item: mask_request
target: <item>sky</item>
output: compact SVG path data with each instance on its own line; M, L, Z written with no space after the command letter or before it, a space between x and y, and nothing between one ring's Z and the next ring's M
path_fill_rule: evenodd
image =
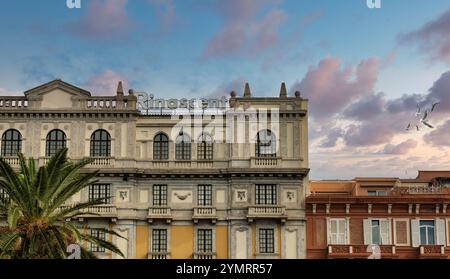
M57 78L89 90L95 95L114 95L118 80L122 80L126 87L160 96L181 98L227 96L232 89L242 95L244 82L249 82L254 96L278 96L281 82L286 82L290 94L297 90L309 101L309 156L312 179L349 179L354 177L371 176L411 178L416 176L418 170L450 170L450 0L381 0L381 9L369 9L365 0L156 0L81 0L81 8L68 9L66 0L2 1L0 23L0 95L19 95L28 89ZM424 111L436 102L440 102L428 120L433 129L424 126L406 131L407 123L418 123L415 114L417 103Z

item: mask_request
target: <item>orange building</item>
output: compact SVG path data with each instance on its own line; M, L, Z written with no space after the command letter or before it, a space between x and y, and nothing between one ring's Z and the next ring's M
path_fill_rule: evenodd
M320 258L367 258L372 257L408 259L415 258L450 258L450 209L446 208L450 201L450 171L420 171L416 179L382 178L356 178L352 180L310 181L310 194L306 199L307 229L307 258L315 259Z

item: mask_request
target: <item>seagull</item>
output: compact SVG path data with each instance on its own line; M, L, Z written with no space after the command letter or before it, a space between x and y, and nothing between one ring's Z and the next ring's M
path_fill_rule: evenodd
M436 106L440 104L440 102L437 102L432 105L431 112L433 112L436 107Z
M409 123L406 129L406 131L409 131L411 127L411 123Z
M417 106L417 113L416 111L415 116L417 116L421 115L421 109L418 103Z
M434 128L434 127L425 121L423 120L421 120L422 123L430 128Z

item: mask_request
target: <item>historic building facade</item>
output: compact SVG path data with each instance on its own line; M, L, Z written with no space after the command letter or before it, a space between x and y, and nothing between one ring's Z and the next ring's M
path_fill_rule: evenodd
M299 91L289 98L283 83L278 97L253 97L247 83L241 98L232 92L225 105L208 110L216 101L195 103L188 100L157 100L152 96L142 101L140 95L131 91L125 95L120 82L115 96L94 96L89 92L60 80L56 80L24 92L25 96L0 96L0 118L1 156L17 167L17 151L36 158L41 166L60 148L67 147L70 159L75 161L89 156L93 161L84 171L100 169L99 182L80 192L70 203L105 197L112 197L104 205L92 207L80 218L73 220L94 234L105 237L99 228L112 228L127 239L110 238L123 251L127 258L153 259L178 258L306 258L306 232L305 197L308 185L308 129L307 100L302 98ZM102 258L118 258L96 247L89 247Z
M312 259L325 258L396 258L402 259L427 258L441 258L445 259L450 257L450 211L448 207L450 200L450 171L420 171L416 179L382 178L357 178L347 181L310 181L310 188L311 194L306 198L307 218L307 257Z

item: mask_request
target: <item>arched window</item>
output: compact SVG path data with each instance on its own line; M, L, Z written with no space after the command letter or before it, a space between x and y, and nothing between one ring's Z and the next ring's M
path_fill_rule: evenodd
M52 156L58 152L60 150L66 147L66 136L64 132L58 129L54 129L47 134L46 141L46 156L48 157Z
M166 160L168 159L169 151L169 140L167 136L163 133L159 133L154 137L153 144L153 159L156 160Z
M197 145L197 159L202 160L212 160L213 158L213 142L212 138L209 134L203 133L199 138L199 142Z
M191 139L189 135L183 132L180 132L176 139L176 143L175 156L177 160L190 160L191 158Z
M269 130L265 129L267 130L261 130L257 135L256 143L255 147L256 149L254 154L258 157L276 157L276 138L273 132Z
M1 155L4 156L17 156L17 152L21 152L22 142L22 138L21 133L17 130L13 129L9 129L3 133L1 145Z
M107 157L111 156L111 137L109 133L105 130L101 129L94 131L91 136L90 143L90 156L93 157Z

